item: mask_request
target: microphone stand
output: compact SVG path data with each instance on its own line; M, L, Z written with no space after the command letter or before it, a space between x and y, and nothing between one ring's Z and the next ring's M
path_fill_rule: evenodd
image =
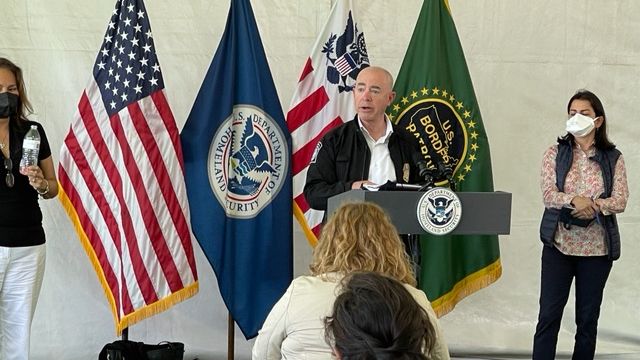
M425 177L425 183L418 191L423 192L421 191L426 191L434 187L434 180L433 176L427 174L423 177Z
M456 191L456 187L455 182L452 177L453 176L449 176L451 175L447 176L447 180L449 185L449 188L454 192Z
M438 170L434 168L428 168L426 162L422 159L415 161L418 170L419 176L425 180L424 185L417 191L425 191L430 189L434 187L435 178Z
M450 164L446 164L442 162L439 162L437 168L438 168L438 172L439 178L443 178L447 180L449 188L453 191L455 192L455 183L453 179L453 170Z
M418 286L421 287L421 267L421 240L419 234L406 234L406 252L409 254L412 265ZM419 169L419 173L420 177L424 178L425 182L418 191L422 192L431 189L435 186L435 178L437 169L429 169L424 161L418 161L417 165Z

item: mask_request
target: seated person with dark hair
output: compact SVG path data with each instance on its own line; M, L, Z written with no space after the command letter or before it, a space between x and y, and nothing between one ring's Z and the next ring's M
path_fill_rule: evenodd
M405 286L393 278L375 272L358 272L344 278L342 291L334 301L332 315L325 319L325 336L329 344L333 347L335 356L343 360L370 360L398 359L413 360L432 359L432 351L436 342L436 332L426 311L417 302Z

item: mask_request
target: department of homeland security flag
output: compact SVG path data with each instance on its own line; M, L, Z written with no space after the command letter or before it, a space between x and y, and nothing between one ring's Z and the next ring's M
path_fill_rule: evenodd
M361 68L368 66L369 61L365 43L364 33L359 29L353 13L352 0L338 0L333 5L328 20L318 38L304 66L287 115L287 125L291 134L293 151L292 162L294 213L311 245L315 246L324 212L311 209L305 199L303 193L308 166L318 142L325 133L347 121L352 120L356 113L352 91L357 74Z
M417 138L421 144L421 150L430 167L440 162L451 165L454 169L454 176L458 191L493 191L491 164L489 145L462 49L448 5L447 0L425 0L395 85L396 99L389 109L389 116L401 127ZM452 310L457 303L468 295L496 281L501 275L502 270L497 236L422 236L421 286L428 296L437 314L442 315Z
M127 327L197 293L198 287L183 169L181 147L178 130L164 92L164 85L148 17L142 0L121 0L116 3L99 53L92 69L93 75L81 96L78 109L60 153L59 174L61 187L60 198L94 267L112 309L118 334Z
M222 296L231 314L247 339L255 336L274 303L281 297L292 279L292 204L290 170L290 139L249 0L232 0L225 31L181 135L185 159L187 188L191 206L193 230L204 252L215 271Z

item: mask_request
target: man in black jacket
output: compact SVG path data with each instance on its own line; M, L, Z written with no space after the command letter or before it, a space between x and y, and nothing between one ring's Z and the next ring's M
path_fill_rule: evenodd
M355 118L328 132L317 145L307 173L304 195L311 208L326 211L328 198L352 189L358 189L366 185L382 185L388 181L402 183L419 183L420 179L414 161L419 156L417 148L412 138L399 131L386 116L385 110L392 102L395 96L393 89L393 76L386 70L379 67L366 67L358 74L353 92L357 114Z

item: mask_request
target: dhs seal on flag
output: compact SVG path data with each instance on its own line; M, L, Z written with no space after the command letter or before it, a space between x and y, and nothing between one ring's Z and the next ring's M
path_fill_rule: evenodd
M427 191L420 199L417 206L417 215L418 221L422 228L427 232L434 235L446 235L453 231L458 225L460 221L462 213L462 209L461 202L455 193L448 188L436 187Z
M212 141L209 152L208 163L209 178L212 190L220 204L225 210L228 217L239 218L253 218L276 197L286 179L289 155L285 137L280 128L270 116L259 108L251 105L235 105L231 116L224 121L217 131Z

